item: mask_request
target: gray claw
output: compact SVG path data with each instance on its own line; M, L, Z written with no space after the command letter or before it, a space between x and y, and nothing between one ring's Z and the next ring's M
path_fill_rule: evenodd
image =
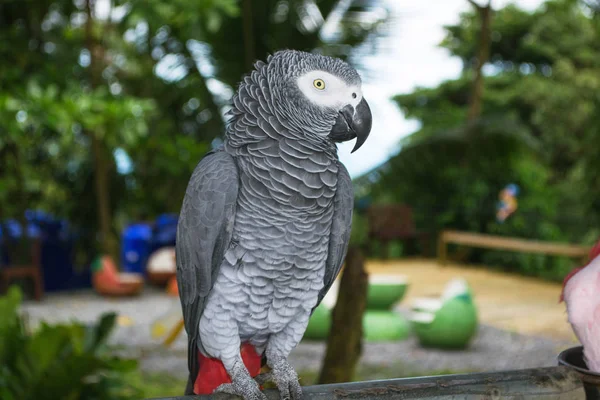
M267 400L266 395L260 391L258 384L253 379L248 376L243 376L235 378L232 383L223 384L216 388L214 392L218 392L225 393L239 396L246 400Z
M237 393L232 383L226 383L218 386L214 391L216 393L225 393L230 394L237 395Z
M272 376L272 380L276 385L280 393L281 400L302 400L303 398L302 390L300 385L298 376L294 369L289 364L287 361L283 360L274 365L271 372Z

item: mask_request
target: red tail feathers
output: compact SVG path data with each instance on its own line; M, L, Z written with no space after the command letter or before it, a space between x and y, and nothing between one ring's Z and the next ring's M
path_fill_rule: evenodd
M198 395L212 394L217 387L225 383L231 383L231 379L226 371L222 362L218 359L205 357L198 351L199 367L199 371L194 384L194 393ZM261 356L257 354L253 346L247 343L242 345L240 352L242 359L251 376L254 377L260 373L261 365Z

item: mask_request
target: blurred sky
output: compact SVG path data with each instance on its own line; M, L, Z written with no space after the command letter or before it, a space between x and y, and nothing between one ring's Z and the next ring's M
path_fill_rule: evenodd
M398 143L401 138L415 131L418 127L417 122L405 120L398 108L390 99L397 94L408 93L418 86L430 87L435 86L442 81L458 77L461 71L460 59L451 57L447 51L438 47L444 36L443 26L456 23L461 12L468 11L470 6L467 0L386 0L390 11L389 33L377 41L377 55L369 55L360 60L363 70L363 92L372 109L373 117L373 127L370 137L360 150L350 155L354 141L340 145L340 157L353 178L359 176L384 162L399 150ZM492 0L494 8L502 7L509 3L515 3L523 9L536 9L543 0ZM475 0L482 4L484 0Z

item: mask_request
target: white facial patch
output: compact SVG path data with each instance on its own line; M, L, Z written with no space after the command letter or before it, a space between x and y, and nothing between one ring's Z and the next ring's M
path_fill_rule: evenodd
M349 104L355 107L362 100L362 92L359 86L349 85L341 79L327 72L319 70L314 70L303 75L298 78L297 83L300 90L307 98L318 106L331 108L340 109Z

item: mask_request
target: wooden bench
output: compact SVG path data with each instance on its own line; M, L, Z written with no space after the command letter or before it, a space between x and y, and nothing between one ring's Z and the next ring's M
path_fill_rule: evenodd
M485 234L455 231L442 231L439 237L438 244L438 263L445 266L447 259L447 244L451 243L481 248L489 248L513 251L533 253L539 253L551 255L559 255L582 259L584 263L588 261L589 254L591 247L554 242L521 239Z

